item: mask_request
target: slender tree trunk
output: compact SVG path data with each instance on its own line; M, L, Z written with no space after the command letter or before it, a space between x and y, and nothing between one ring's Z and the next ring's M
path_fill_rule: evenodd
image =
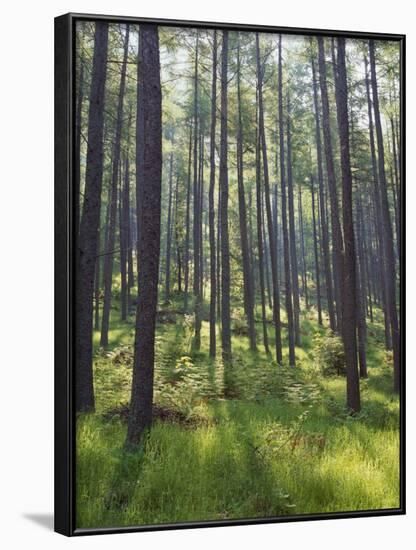
M98 242L98 232L100 220L100 209L103 169L103 139L104 105L108 40L108 24L104 22L95 22L95 28L94 49L90 92L89 96L88 139L85 184L84 197L77 252L76 297L76 323L75 327L76 357L76 411L85 412L94 410L93 370L92 366L93 302L94 279Z
M121 320L127 320L128 303L128 292L127 269L128 247L129 208L129 161L127 153L124 164L124 184L121 191L120 212L119 218L120 224L120 263L121 285Z
M362 225L361 208L361 199L357 195L356 204L356 249L357 253L356 262L357 266L356 270L357 278L357 326L358 348L359 370L361 378L367 378L366 342L367 338L366 313L366 277L365 273L364 238Z
M142 206L138 222L139 243L138 248L138 282L139 290L136 317L135 344L130 410L125 448L134 448L141 440L144 432L149 429L152 421L154 362L154 348L158 282L158 272L160 249L161 179L162 169L162 116L158 27L150 24L141 24L139 31L138 88L137 99L139 116L144 118L140 126L143 131L142 142L145 148L137 159L136 169L138 176L138 201Z
M128 130L126 149L124 164L124 176L123 185L120 194L120 211L119 215L120 229L120 264L121 286L121 319L126 321L130 306L130 289L129 284L132 282L127 279L130 277L129 273L130 265L129 267L130 241L130 170L129 159L130 137L130 130ZM131 127L131 107L129 108L128 129Z
M229 193L228 184L228 134L227 130L228 116L228 30L223 30L221 80L221 124L220 157L219 182L221 197L221 314L222 354L225 365L231 361L231 340L230 317L230 269L229 246L228 211L228 197Z
M326 67L324 41L323 36L318 37L320 85L321 89L322 112L323 118L323 131L329 194L331 210L331 221L333 248L334 270L334 284L336 301L337 325L337 330L342 333L342 318L341 295L341 279L343 256L343 240L340 223L340 217L338 205L337 190L334 165L330 121L329 101L327 88Z
M266 287L266 295L268 302L269 309L273 311L273 304L271 287L270 278L270 243L267 237L267 232L266 228L267 220L267 216L265 204L265 194L263 188L261 193L262 209L263 225L262 227L263 231L264 253L264 267Z
M200 318L202 321L202 313L204 289L204 249L203 245L204 241L203 228L204 206L204 126L201 124L201 128L199 144L199 168L198 177L199 199L199 234L200 268L199 272L200 278L199 289L200 311Z
M401 254L401 229L400 222L401 218L400 201L400 188L399 167L397 151L396 136L394 120L393 116L390 117L391 130L392 134L393 163L394 182L392 177L392 183L393 193L396 195L395 200L395 219L397 242L397 254L400 262Z
M95 303L94 322L94 330L98 331L100 326L100 275L101 277L100 268L101 267L100 246L101 230L100 227L98 231L97 244L97 253L95 269L94 298Z
M179 293L183 292L182 291L182 250L180 241L179 230L179 222L180 224L179 215L179 185L180 179L179 174L176 181L175 198L175 224L174 222L175 230L176 256L177 258L177 288Z
M379 281L379 287L381 296L381 300L384 314L384 327L386 348L390 350L392 346L390 326L390 313L387 304L387 280L388 276L384 252L385 248L384 242L385 238L383 228L380 193L379 177L378 172L373 120L371 99L370 94L370 79L368 73L368 65L367 58L364 56L367 102L369 126L370 150L371 154L372 166L373 184L374 188L373 192L375 211L375 224L377 239L377 248L379 263L381 269L377 270Z
M292 151L291 128L291 108L289 94L287 97L287 118L286 122L287 134L287 178L289 231L289 244L290 256L291 278L291 283L293 299L293 317L295 344L301 346L300 333L300 323L299 319L300 313L299 288L298 265L296 246L294 203L293 181L292 170Z
M263 331L263 340L265 351L268 355L269 351L266 312L265 284L264 269L263 218L262 196L261 189L261 174L260 157L261 153L260 148L260 136L258 118L258 107L256 110L256 172L256 199L257 221L258 260L259 268L259 286L261 302L262 321Z
M173 152L171 152L169 159L169 176L168 199L168 213L167 224L166 247L166 261L165 284L165 302L168 303L170 299L170 289L171 267L171 256L172 234L172 213L173 191ZM173 146L173 140L172 142L172 148Z
M201 266L200 257L200 236L201 224L200 220L201 216L200 207L201 194L198 162L199 158L198 153L199 127L199 91L198 87L199 81L199 73L198 69L199 57L199 31L197 30L196 38L195 57L194 80L194 133L193 156L193 176L194 180L193 189L193 260L194 273L193 286L195 316L195 333L193 345L196 350L200 350L201 336L201 289L200 270Z
M302 197L302 187L299 183L298 190L298 217L299 227L300 241L300 245L302 260L302 281L303 293L305 300L305 305L306 309L309 309L309 303L308 282L306 260L305 246L304 231L303 214Z
M133 248L133 243L134 241L132 233L132 211L130 201L130 182L129 184L129 191L126 196L127 200L127 206L128 210L127 215L127 221L128 225L127 234L127 307L128 313L130 313L132 304L131 294L131 290L134 286L135 282L134 277Z
M271 206L269 176L267 152L267 148L264 124L263 87L263 69L260 62L260 53L259 36L256 32L256 45L258 92L259 114L259 133L263 164L265 202L266 210L270 256L272 277L273 297L273 321L275 332L275 348L276 360L278 364L282 364L281 320L280 319L280 304L279 285L277 267L277 253Z
M288 322L289 362L290 366L295 366L296 362L295 355L294 320L293 313L292 300L290 262L289 237L288 231L287 216L286 181L284 145L284 130L283 107L282 63L282 36L279 34L278 59L278 100L280 151L280 166L281 188L281 203L282 229L284 253L285 289L285 296L286 310Z
M222 297L221 288L221 194L221 189L219 185L218 197L217 218L217 262L216 260L217 276L217 318L221 321L221 295Z
M126 25L126 30L124 46L124 53L121 73L120 86L118 100L116 124L114 142L114 147L112 171L111 184L111 195L109 225L108 244L108 249L104 258L104 295L100 344L104 348L108 346L108 338L110 315L112 296L112 279L114 258L115 236L117 208L118 182L120 162L120 154L121 134L123 118L123 110L126 79L126 74L129 39L129 25Z
M330 260L329 239L327 220L325 213L325 204L324 187L323 166L321 132L319 114L318 91L315 64L312 57L313 91L314 100L315 120L317 160L318 181L319 189L320 223L322 234L322 248L327 298L327 303L330 327L332 331L336 331L336 323L333 292L331 264Z
M216 354L216 302L217 298L216 271L216 253L215 230L215 171L216 167L215 160L216 117L217 74L217 31L214 30L213 40L212 67L211 113L210 142L210 172L209 195L209 232L210 254L210 346L209 353L211 358L215 358Z
M188 310L189 290L189 259L190 237L190 211L191 189L191 172L193 131L191 125L190 130L189 144L188 161L188 174L187 179L186 202L185 227L185 239L184 262L184 310L186 314Z
M371 76L371 81L373 96L373 100L374 116L377 140L378 160L378 169L383 232L384 242L384 253L386 269L386 300L390 318L394 365L394 391L399 393L401 384L400 373L401 368L400 349L400 337L396 304L396 270L394 253L393 236L387 193L387 185L385 171L384 146L382 128L380 115L374 45L374 41L370 40L369 45Z
M356 257L354 239L352 202L352 180L350 158L347 79L345 61L345 38L337 38L337 66L338 72L335 85L340 144L342 183L342 213L344 240L344 259L342 273L342 332L346 361L347 383L347 407L352 411L357 413L360 409L360 389L358 373L356 332L357 322L356 318L357 310L356 275Z
M250 347L252 351L256 351L256 339L254 317L254 294L248 244L246 203L245 196L243 166L244 168L243 155L243 136L242 123L241 100L240 69L240 45L238 42L237 57L237 92L238 110L237 133L237 171L238 187L239 219L242 253L243 265L244 296L245 309L247 318Z
M316 225L315 200L315 192L314 188L315 186L313 177L311 177L311 185L312 207L313 233L314 248L315 268L316 293L317 295L318 322L321 326L323 325L322 314L321 297L320 274L320 260L318 252L318 239Z

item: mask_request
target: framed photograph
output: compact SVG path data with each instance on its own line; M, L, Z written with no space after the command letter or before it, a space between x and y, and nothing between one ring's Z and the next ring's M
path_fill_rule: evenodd
M55 530L67 536L133 531L400 514L405 512L404 457L404 128L405 36L399 35L92 15L68 14L55 18L55 307Z

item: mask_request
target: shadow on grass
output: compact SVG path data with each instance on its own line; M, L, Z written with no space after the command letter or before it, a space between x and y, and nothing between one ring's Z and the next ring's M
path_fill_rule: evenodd
M110 484L110 488L107 494L104 498L104 507L109 513L112 510L123 510L127 508L134 494L142 470L146 449L146 442L144 442L133 451L120 450L120 458L114 470Z

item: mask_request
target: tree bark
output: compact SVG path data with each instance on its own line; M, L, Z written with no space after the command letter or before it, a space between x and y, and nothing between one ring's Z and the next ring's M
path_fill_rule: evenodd
M384 243L384 254L386 269L386 300L390 318L391 333L393 349L394 369L394 391L400 393L401 379L400 337L396 304L396 271L394 251L393 236L387 193L387 185L385 171L384 146L379 104L377 80L374 41L370 39L369 46L371 77L371 81L373 96L373 100L374 116L377 140L379 185Z
M184 262L184 310L186 314L188 311L189 289L189 259L190 237L190 211L191 189L191 173L192 151L193 130L191 125L190 127L188 158L187 188L186 193L186 203L185 226L185 239Z
M319 56L318 54L319 66L321 95L323 122L323 131L329 194L331 210L331 222L332 232L334 269L333 271L335 295L335 302L337 318L336 323L336 327L339 332L342 332L341 281L341 277L343 257L343 239L341 231L337 193L331 133L329 103L327 87L326 68L324 40L322 36L317 38L318 42Z
M108 248L104 257L104 293L101 332L100 344L103 348L108 347L108 338L110 315L112 296L112 281L114 258L113 251L115 247L115 236L118 193L118 184L120 161L121 129L122 130L124 98L126 81L126 74L128 50L129 38L129 25L126 25L126 32L124 46L124 51L120 82L115 133L111 183L111 195L108 240Z
M146 430L150 428L152 420L154 365L154 350L160 247L161 187L162 163L162 112L160 72L158 26L150 24L141 24L139 30L138 88L137 98L139 117L144 117L140 127L143 131L142 142L145 148L136 160L136 168L138 176L138 200L142 207L138 221L138 282L139 290L136 317L135 344L132 387L129 419L125 446L129 449L140 443Z
M305 249L304 228L303 217L302 194L302 186L303 185L299 184L298 199L298 220L299 224L300 244L301 253L302 261L302 271L301 275L302 279L303 294L305 299L305 305L306 309L309 309L309 304L308 281L307 273L306 256Z
M383 228L380 193L380 189L375 142L373 117L372 110L372 104L370 94L370 78L368 74L368 64L367 59L364 55L366 89L369 127L370 148L372 167L375 222L377 249L377 253L380 269L377 270L379 283L379 288L384 316L384 327L386 348L390 350L392 346L390 324L390 313L387 304L387 281L388 277L384 252L385 248L384 242L385 238Z
M215 230L215 205L214 201L215 187L215 168L216 170L215 157L216 123L216 106L217 84L217 31L214 29L213 40L212 65L211 115L210 140L210 172L209 195L209 232L210 254L210 344L209 353L211 358L215 358L216 354L216 311L217 289L216 279L217 275L216 270L216 253Z
M237 50L237 95L238 109L237 132L237 171L238 189L239 219L243 266L244 301L246 314L247 318L250 348L252 351L256 351L256 339L254 317L254 293L251 268L250 263L247 227L247 213L244 184L243 140L241 100L240 65L240 43L238 43Z
M104 22L95 22L95 28L94 49L90 92L89 96L88 137L85 184L83 208L80 226L77 255L76 298L76 323L75 327L76 357L76 411L81 412L94 411L94 398L92 356L93 346L92 342L93 326L93 300L94 278L98 241L98 232L100 220L100 210L103 168L103 134L106 68L106 63L108 44L108 24Z
M289 361L290 366L295 366L296 362L295 355L294 322L292 300L290 262L289 237L287 219L286 177L285 167L284 136L283 101L282 68L282 36L279 34L278 59L278 101L279 123L280 161L281 195L282 236L283 236L285 285L285 300L288 323Z
M287 97L287 118L286 122L287 134L287 184L288 198L289 238L290 261L291 273L291 283L293 299L293 319L295 344L301 346L300 333L300 323L299 319L300 313L299 288L298 265L296 245L295 225L294 204L293 179L292 172L292 150L291 127L291 108L289 94Z
M260 164L261 160L260 141L261 143L258 119L258 107L256 111L256 193L257 228L258 263L259 269L259 286L261 302L262 321L263 333L263 340L265 351L268 355L269 349L266 313L265 282L264 271L264 252L263 229L263 212L261 186L261 168ZM257 91L257 104L258 102L258 89Z
M331 266L329 244L329 235L325 207L324 185L321 131L319 114L318 93L315 64L312 56L311 62L312 66L314 106L315 114L315 126L317 159L318 185L319 191L320 221L322 236L322 248L326 288L328 314L330 327L332 331L336 331L336 320L335 315Z
M173 191L173 151L171 151L169 158L169 175L168 198L168 215L167 222L166 245L166 261L165 284L165 302L169 304L170 296L170 290L171 268L171 256L172 234L172 213ZM172 148L174 143L172 139Z
M317 298L318 320L319 325L323 326L322 314L321 297L320 274L320 260L318 250L318 238L316 226L315 197L315 192L314 188L315 186L313 177L311 177L311 185L312 207L313 233L314 247L315 269L316 292Z
M347 380L347 407L353 412L358 412L360 408L360 388L358 375L356 329L357 325L357 309L356 272L356 259L353 222L352 197L352 181L350 157L348 104L348 92L345 59L345 38L337 38L337 66L338 72L335 86L340 144L342 183L342 214L344 241L344 259L342 272L342 334L345 353Z
M228 117L228 30L223 31L221 78L221 123L220 156L219 182L221 197L221 314L222 354L225 365L231 361L231 340L230 317L230 268L229 245L228 212L228 198L229 194L228 183L228 133L227 129Z
M194 302L195 324L195 332L193 345L196 350L200 350L201 338L201 278L200 271L201 267L200 250L201 213L200 211L201 189L200 189L198 145L199 135L199 94L198 85L199 73L198 69L199 57L199 32L197 29L196 40L194 74L194 133L193 156L193 254L193 263L194 271L193 286Z

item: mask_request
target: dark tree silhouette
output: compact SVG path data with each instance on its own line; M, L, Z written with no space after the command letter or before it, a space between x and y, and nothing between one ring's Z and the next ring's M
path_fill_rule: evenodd
M215 200L214 196L215 188L215 170L216 166L215 162L216 122L216 106L217 84L217 31L214 31L213 41L212 64L212 79L211 102L211 116L210 139L210 172L209 195L209 232L210 254L210 358L216 357L216 308L217 292L216 253L215 230Z
M100 217L100 208L103 168L103 132L108 39L108 24L104 22L95 22L94 52L92 68L91 87L89 97L88 136L84 197L78 242L77 257L76 290L76 327L75 331L76 351L76 411L92 411L94 407L94 398L92 360L93 302L94 279L98 241L98 233Z
M126 25L124 48L124 54L121 72L120 85L118 99L112 166L111 191L107 248L104 257L104 293L101 332L100 344L103 348L108 346L108 338L110 314L112 295L112 280L114 257L116 222L118 194L118 187L120 163L121 136L124 108L124 99L126 83L126 75L128 51L129 39L129 25Z
M341 294L341 280L343 256L343 242L340 221L337 193L337 186L336 182L331 131L329 102L327 86L327 76L325 54L324 38L320 35L318 42L319 56L318 54L320 79L322 110L324 144L328 182L330 204L333 250L333 269L335 296L335 301L337 317L337 330L341 329L342 321Z
M342 332L345 354L347 381L347 407L352 411L357 413L360 409L360 390L358 372L356 330L357 325L356 260L353 223L352 192L352 181L350 155L348 103L348 91L345 61L345 38L337 38L337 77L335 86L340 144L342 183L342 214L344 241L344 259L343 263L341 292L342 300Z
M221 199L221 287L221 319L222 351L223 359L226 364L230 362L231 358L231 339L230 316L230 268L229 245L228 210L228 197L229 193L228 184L228 133L227 129L228 117L228 30L223 30L222 37L221 86L221 108L220 112L221 120L220 151L219 183Z
M252 351L256 351L256 338L254 318L254 292L250 262L248 242L247 225L247 213L244 184L243 138L242 119L241 94L241 82L240 45L238 41L237 50L237 93L238 109L237 132L237 168L238 190L239 216L240 234L242 251L243 267L243 286L245 310L247 318L250 347Z
M154 349L160 246L161 178L162 162L162 115L158 26L149 24L141 24L139 30L139 48L137 108L139 118L143 117L139 130L143 130L142 141L144 145L142 154L136 160L138 183L137 192L141 210L138 220L138 287L139 291L137 304L133 374L130 409L126 442L126 447L130 448L140 443L143 433L150 427L152 419L154 363Z
M284 257L285 289L285 302L288 321L289 360L290 366L295 366L296 361L295 356L294 322L292 300L290 261L289 239L287 219L286 175L285 168L284 135L283 95L282 70L282 36L279 34L278 59L278 101L279 123L280 162L281 196L282 233L283 237Z
M389 312L393 350L394 366L394 390L398 393L400 390L400 337L396 304L396 273L393 234L387 192L387 185L385 169L383 134L380 115L378 92L374 40L369 40L369 51L371 74L371 81L373 96L374 119L377 139L378 161L379 188L382 219L382 228L384 244L384 259L386 267L386 300L387 308Z

